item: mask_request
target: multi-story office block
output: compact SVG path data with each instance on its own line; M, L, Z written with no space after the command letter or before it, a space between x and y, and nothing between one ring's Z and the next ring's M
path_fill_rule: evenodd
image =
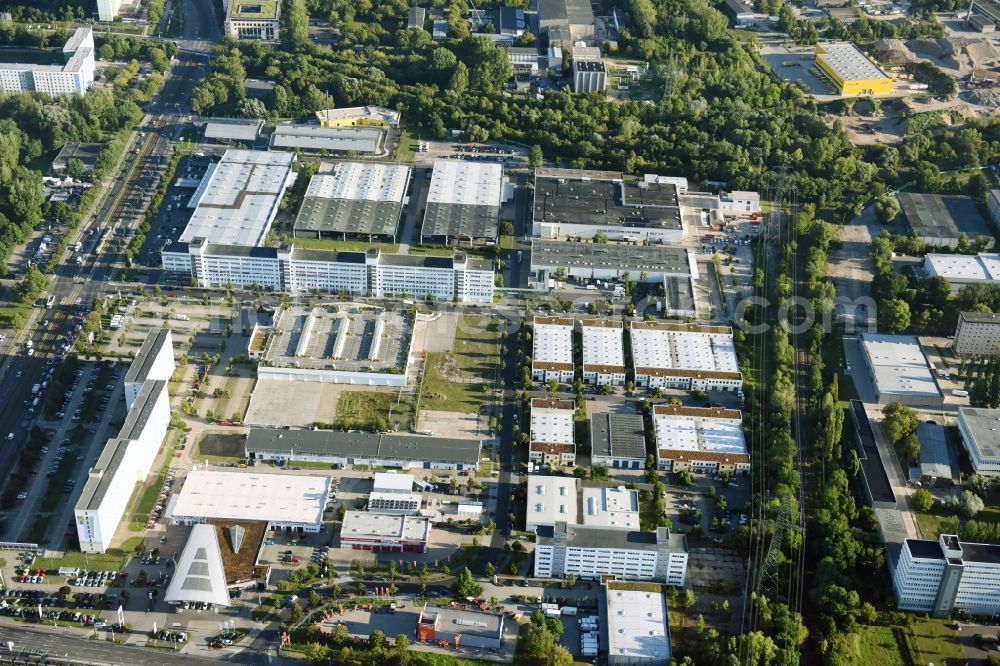
M281 0L223 0L225 17L224 26L226 35L233 39L245 39L269 41L274 41L279 39Z
M1000 314L986 313L960 312L953 347L955 354L961 356L974 356L978 355L991 356L996 354L1000 343Z
M958 426L964 446L968 452L971 464L976 473L993 476L1000 476L1000 431L997 426L1000 422L1000 409L993 409L960 407L958 413Z
M905 539L893 573L893 582L899 609L933 614L934 617L949 617L954 609L974 615L994 617L1000 612L1000 545L978 544L960 542L957 536L941 534L937 541L929 540Z
M91 27L82 27L77 29L62 49L64 65L9 63L0 63L0 89L7 92L17 92L22 91L46 93L53 96L68 94L84 94L94 82L95 64L95 46Z

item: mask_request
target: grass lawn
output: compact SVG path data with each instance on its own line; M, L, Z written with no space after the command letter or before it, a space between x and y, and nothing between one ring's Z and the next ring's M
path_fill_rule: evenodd
M13 328L12 320L16 315L20 315L23 321L26 322L33 308L29 305L20 305L12 303L0 309L0 322L3 326Z
M223 433L204 433L197 442L192 453L192 458L199 461L204 460L212 463L227 462L240 463L245 457L245 440L242 435Z
M374 247L378 248L385 252L394 253L398 252L399 248L398 244L383 243L351 240L318 239L296 238L292 240L296 247L312 249L329 250L358 251L364 252L369 248Z
M163 463L154 481L146 487L142 488L140 498L134 505L130 525L130 529L135 532L144 532L148 515L155 506L175 452L178 439L184 433L176 430L169 430L167 450ZM130 502L135 501L135 492Z
M449 246L435 246L419 245L410 247L408 253L413 255L430 256L453 256L455 249Z
M397 395L393 393L374 391L346 391L339 396L335 427L345 429L384 430L388 429L401 430L409 428L409 396L404 395L397 406Z
M415 156L416 149L419 142L419 136L417 132L411 129L404 129L401 133L395 157L396 161L403 162L412 162Z
M931 513L916 512L917 521L922 535L924 539L937 539L942 529L942 525L948 518L956 518L961 521L961 518L956 515L937 511L933 508ZM974 520L983 522L1000 523L1000 507L996 506L986 506L984 509L975 515Z
M913 664L930 663L956 665L966 663L963 646L956 640L955 631L945 626L952 620L944 619L932 619L919 622L903 630L907 633L907 644L912 653Z
M426 357L425 374L420 409L467 413L478 413L494 385L498 355L499 323L491 317L475 315L465 315L461 319L456 331L453 351L428 353Z
M499 241L498 245L501 250L512 250L514 243L514 237L509 235L503 235L499 237Z
M900 652L900 648L895 636L893 627L883 626L860 626L858 632L847 636L848 652L851 658L850 663L859 666L867 666L874 664L881 666L905 666L906 662Z
M62 567L76 567L82 570L121 570L124 566L126 557L121 554L87 554L80 552L66 552L62 558L36 558L32 566L34 568L43 568L47 570L56 570Z

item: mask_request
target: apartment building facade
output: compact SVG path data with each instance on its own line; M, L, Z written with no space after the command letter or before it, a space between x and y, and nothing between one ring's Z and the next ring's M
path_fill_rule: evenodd
M993 356L1000 345L1000 314L987 313L960 312L953 345L954 354L961 356Z

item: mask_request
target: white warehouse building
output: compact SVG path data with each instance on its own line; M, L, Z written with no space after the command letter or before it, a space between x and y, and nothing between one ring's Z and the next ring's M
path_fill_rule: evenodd
M728 327L633 320L630 329L635 385L649 388L677 388L687 390L720 391L742 394L743 379L739 370L732 330Z
M673 534L665 527L657 528L656 532L629 531L599 527L573 526L561 521L550 527L538 527L534 559L535 576L543 578L559 578L572 574L587 580L596 580L602 576L613 576L620 580L657 581L678 587L684 587L688 557L688 548L685 534Z
M573 345L573 319L566 317L550 317L536 316L533 321L533 330L532 377L535 381L546 382L554 380L560 383L572 383L574 376Z
M897 597L899 609L930 614L935 617L949 617L954 609L974 615L994 618L1000 611L1000 545L980 544L960 542L957 536L942 534L937 541L929 540L905 539L898 561L893 571L893 584Z
M624 386L625 381L625 368L623 330L622 321L607 319L581 319L580 324L582 339L582 375L584 384L600 385Z

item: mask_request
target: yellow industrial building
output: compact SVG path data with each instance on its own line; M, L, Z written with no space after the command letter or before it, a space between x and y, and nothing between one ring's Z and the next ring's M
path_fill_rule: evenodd
M376 106L363 106L335 109L326 109L315 112L317 119L322 127L345 127L363 125L394 126L399 124L399 113L387 108Z
M868 95L892 92L893 84L891 77L881 70L877 65L855 46L850 43L816 44L815 51L816 63L822 72L826 74L838 88L841 95L845 96Z

